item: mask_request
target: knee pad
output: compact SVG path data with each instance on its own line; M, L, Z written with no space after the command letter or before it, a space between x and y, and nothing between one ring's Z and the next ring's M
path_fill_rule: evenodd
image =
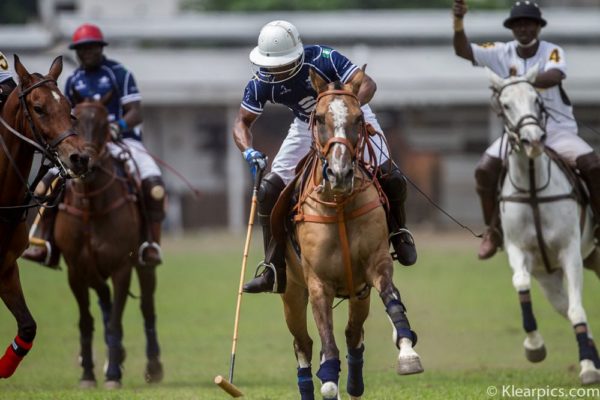
M159 222L163 220L165 215L164 205L165 201L166 193L162 177L158 176L152 176L142 181L142 192L149 217L153 221Z
M262 180L259 187L257 195L258 205L258 212L259 216L269 216L277 201L279 196L285 187L285 185L281 177L275 173L269 172Z

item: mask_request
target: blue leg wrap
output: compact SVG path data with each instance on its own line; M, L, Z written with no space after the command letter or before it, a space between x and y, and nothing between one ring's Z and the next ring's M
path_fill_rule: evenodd
M314 386L312 378L311 366L306 368L298 368L297 376L298 378L298 385L301 396L301 400L314 400Z
M339 375L341 368L341 364L339 359L331 359L322 363L316 375L323 383L328 382L333 382L337 384L339 379Z
M537 330L537 325L536 320L533 314L532 305L531 301L523 301L520 302L522 314L522 321L525 332L529 333ZM529 294L529 291L525 291L523 292L518 292L521 294Z
M598 358L596 350L592 342L591 344L588 336L587 327L586 328L586 332L576 333L576 339L578 344L579 350L579 360L591 360L596 363L597 358ZM586 326L586 324L577 324L576 326Z
M363 368L364 363L363 354L365 348L363 344L359 349L348 349L347 361L348 365L348 370L347 391L351 396L360 397L364 393Z

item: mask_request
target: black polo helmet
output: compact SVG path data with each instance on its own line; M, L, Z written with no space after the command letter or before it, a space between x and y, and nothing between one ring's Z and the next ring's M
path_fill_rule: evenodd
M513 22L518 19L531 19L536 21L540 23L541 27L546 26L547 22L542 18L541 11L539 7L536 3L526 0L528 1L517 1L512 7L510 12L510 16L505 20L503 24L506 28L510 29Z

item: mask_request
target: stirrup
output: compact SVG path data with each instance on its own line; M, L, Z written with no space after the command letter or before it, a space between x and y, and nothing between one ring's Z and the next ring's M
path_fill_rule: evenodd
M155 242L151 242L145 241L140 246L138 250L138 262L140 266L146 266L146 263L143 258L144 251L149 248L152 248L156 250L160 259L162 260L162 251L160 246Z
M263 260L258 264L256 269L254 278L256 278L260 276L265 273L267 269L271 270L273 273L274 277L274 281L272 289L272 293L277 293L279 288L278 281L278 273L273 263L267 263L267 262Z
M50 266L50 264L52 253L52 246L51 246L49 241L46 240L44 244L45 244L46 252L46 256L44 262L44 263L46 266Z

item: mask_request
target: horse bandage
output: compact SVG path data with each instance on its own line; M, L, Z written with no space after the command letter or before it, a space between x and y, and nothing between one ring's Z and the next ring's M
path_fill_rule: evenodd
M165 191L164 187L160 185L156 185L156 186L151 187L150 194L153 200L160 201L165 197Z

